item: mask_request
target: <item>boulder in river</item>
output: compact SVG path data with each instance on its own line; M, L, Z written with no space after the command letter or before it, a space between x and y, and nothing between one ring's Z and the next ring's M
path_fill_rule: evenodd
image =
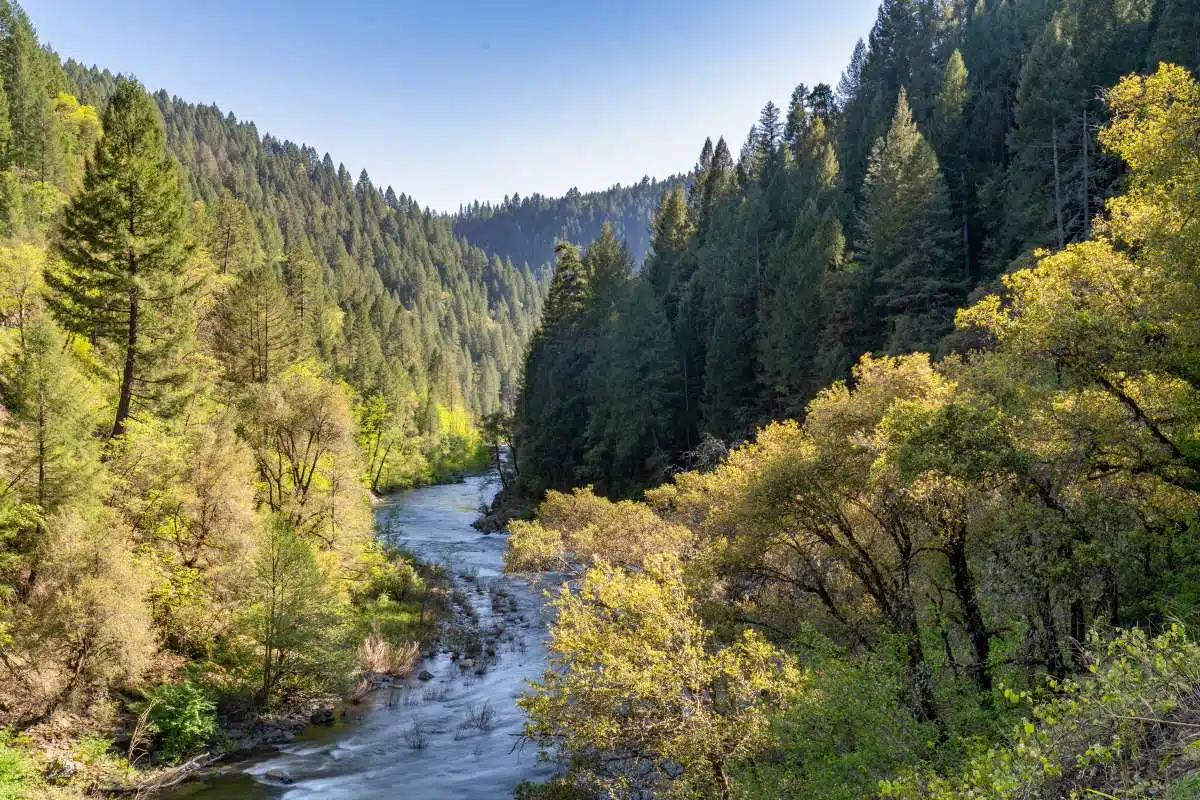
M314 710L311 714L309 720L311 724L315 725L330 726L334 724L335 718L334 712L332 708L322 707Z
M291 785L296 781L285 771L277 769L273 769L267 771L264 775L265 779L286 785Z
M435 676L427 670L421 670L417 677L419 681L426 682L432 680Z

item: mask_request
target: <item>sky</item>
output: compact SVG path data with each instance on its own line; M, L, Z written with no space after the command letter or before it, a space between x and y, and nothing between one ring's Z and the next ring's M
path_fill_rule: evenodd
M726 136L735 155L762 106L770 99L784 108L795 84L836 83L858 38L867 36L879 0L361 0L25 0L24 5L41 37L64 57L135 75L151 90L163 89L187 101L213 104L257 125L259 132L309 145L345 164L355 177L365 167L376 186L391 186L438 210L450 211L475 200L496 202L513 193L558 196L573 187L587 191L685 171L693 165L706 136Z

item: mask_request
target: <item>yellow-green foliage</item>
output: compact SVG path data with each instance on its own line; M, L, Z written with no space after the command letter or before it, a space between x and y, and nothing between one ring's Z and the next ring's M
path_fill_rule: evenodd
M557 572L578 575L599 560L627 568L641 567L652 556L667 553L686 556L695 547L695 537L686 527L666 522L643 504L627 501L613 502L595 495L590 488L576 489L571 495L551 491L540 508L537 522L514 521L510 528L509 546L505 554L506 570L517 572Z
M564 587L554 603L558 616L551 634L549 668L520 703L530 717L526 733L547 748L564 747L577 778L623 796L634 790L653 787L665 797L715 797L728 782L727 769L731 760L753 756L765 742L771 712L785 708L801 682L790 657L750 631L726 645L716 641L700 620L684 584L676 555L648 557L642 571L634 572L600 563L584 573L577 594Z
M672 791L691 790L702 769L690 722L712 719L691 704L704 694L674 675L704 674L717 653L737 651L748 627L796 649L800 673L778 652L759 663L766 681L788 674L790 708L769 733L746 703L753 743L713 755L709 763L733 763L739 789L760 797L849 798L885 793L900 798L1182 797L1194 783L1200 653L1179 628L1154 638L1125 626L1195 611L1195 520L1200 508L1200 170L1200 84L1185 70L1164 64L1153 76L1126 78L1108 95L1114 118L1100 139L1130 166L1126 193L1111 200L1090 237L1003 278L1004 290L958 313L962 337L987 346L934 364L928 356L862 357L847 383L836 383L811 400L801 421L771 423L711 471L686 472L647 494L645 504L610 504L583 492L549 495L539 522L514 525L510 569L556 569L582 577L575 595L564 589L552 635L552 669L526 700L532 736L566 757L570 776L625 791L635 782L629 770ZM1035 704L1033 716L1008 738L998 731L1025 705L1009 704L1004 695ZM714 773L696 791L735 796Z
M914 769L901 778L882 782L882 796L902 800L1022 800L1026 798L1063 798L1067 800L1115 796L1124 799L1182 796L1171 792L1180 775L1200 769L1200 755L1196 752L1194 732L1200 723L1200 706L1194 693L1200 682L1200 649L1179 626L1153 638L1138 629L1124 632L1106 644L1094 638L1090 664L1084 677L1052 685L1050 697L1034 707L1032 716L1025 720L1001 743L978 746L978 753L947 778L926 769ZM1012 693L1013 702L1026 699Z

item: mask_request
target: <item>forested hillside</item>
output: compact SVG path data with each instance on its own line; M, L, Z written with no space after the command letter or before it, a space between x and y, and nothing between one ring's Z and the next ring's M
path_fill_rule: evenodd
M515 194L496 206L477 203L462 208L452 219L454 230L473 244L514 263L531 265L540 277L549 275L554 264L554 246L562 241L577 242L590 241L598 236L605 222L611 224L619 238L628 246L635 265L640 265L650 250L650 223L660 198L667 190L684 185L685 179L680 175L662 180L646 178L630 186L615 186L607 190L583 193L574 188L561 198L549 198L537 194L523 198Z
M0 2L0 797L77 795L100 784L140 792L138 767L165 766L223 739L217 723L242 725L344 693L378 673L405 675L449 608L443 579L375 539L369 492L451 477L488 460L476 423L513 392L524 341L536 319L541 293L532 273L470 248L443 219L362 175L355 181L327 155L264 135L216 109L148 93L135 79L59 63L18 4Z
M169 148L184 167L191 198L210 213L208 249L220 260L221 272L236 272L261 263L299 261L298 271L311 273L321 295L312 307L329 306L337 318L323 321L329 334L317 337L321 353L370 402L388 410L406 439L419 435L436 438L440 430L470 425L470 419L497 410L503 397L511 403L524 345L536 321L541 294L531 273L465 243L440 216L426 212L409 196L374 186L364 170L355 180L326 153L323 157L311 148L259 134L252 123L242 122L212 106L197 106L159 92L153 96L165 120ZM113 89L115 76L68 61L64 70L83 101L101 108Z
M1028 265L1036 248L1056 248L1085 238L1122 172L1121 161L1101 148L1096 138L1108 115L1102 93L1123 75L1168 59L1194 68L1199 57L1192 3L1035 0L971 3L886 0L867 40L860 42L838 86L798 86L784 109L768 102L744 143L705 142L689 183L664 195L652 222L652 250L642 274L632 277L629 264L608 263L615 244L603 234L580 261L572 248L562 248L542 328L530 348L514 431L521 485L535 498L546 490L590 483L609 496L632 496L700 456L695 451L709 436L726 443L743 439L768 420L800 415L812 394L843 377L861 353L947 352L971 345L969 337L952 333L953 309L1013 267Z
M1197 374L1200 249L1200 3L1093 0L957 3L887 0L837 89L798 87L785 113L769 103L736 158L724 141L705 145L689 188L665 195L654 220L652 253L640 275L610 230L582 250L562 244L513 423L517 496L541 500L536 520L512 522L507 569L570 577L556 597L548 670L523 698L527 735L563 767L556 781L523 789L522 798L620 797L971 800L1200 797L1197 511L1200 507L1200 379Z

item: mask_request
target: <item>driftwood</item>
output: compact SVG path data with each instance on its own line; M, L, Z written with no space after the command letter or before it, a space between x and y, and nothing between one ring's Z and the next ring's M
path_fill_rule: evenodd
M97 787L96 792L106 796L132 795L139 797L152 797L157 793L176 786L192 778L198 773L225 757L221 754L202 753L179 765L155 772L133 783L127 784L120 784L104 787Z

